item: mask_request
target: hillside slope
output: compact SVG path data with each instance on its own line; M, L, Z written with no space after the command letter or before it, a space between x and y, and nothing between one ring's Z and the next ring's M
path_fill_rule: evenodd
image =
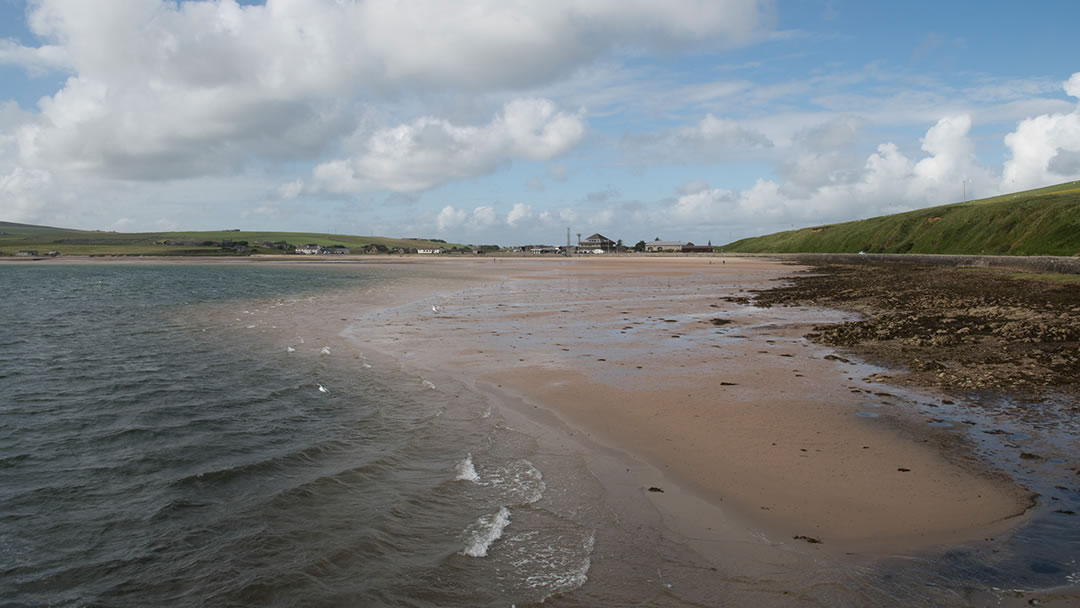
M771 253L892 253L1015 255L1049 255L1070 256L1080 253L1080 181L963 203L957 203L875 218L789 231L735 241L719 249L726 252Z
M253 253L282 253L276 249L257 246L263 242L286 242L294 246L313 243L325 246L342 245L356 251L368 245L382 245L390 249L401 248L446 247L444 243L420 239L408 239L315 233L246 231L214 231L127 233L78 230L4 222L0 222L0 255L12 255L19 250L36 250L43 254L52 249L66 255L236 255L236 251L224 249L221 244L227 241L235 243L245 242L254 248Z

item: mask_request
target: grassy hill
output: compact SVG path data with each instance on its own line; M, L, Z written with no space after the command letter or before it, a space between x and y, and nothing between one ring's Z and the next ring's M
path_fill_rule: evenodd
M735 241L719 249L726 252L771 253L893 253L1013 255L1050 255L1071 256L1080 253L1080 182L1070 182L1054 186L963 203L958 203L862 220L800 229Z
M372 244L385 246L389 249L448 246L443 243L419 239L399 239L382 237L293 232L225 231L126 233L76 230L52 227L0 222L0 255L9 256L20 250L36 250L41 254L54 250L64 255L238 255L236 251L222 247L223 242L247 242L253 249L247 253L283 253L279 249L257 246L262 242L286 242L294 246L315 243L321 245L342 245L358 252L361 248Z

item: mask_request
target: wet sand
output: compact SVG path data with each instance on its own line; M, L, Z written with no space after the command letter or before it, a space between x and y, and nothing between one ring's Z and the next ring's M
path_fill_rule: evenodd
M832 351L801 338L814 324L845 319L844 313L808 308L754 309L739 302L752 290L766 288L800 268L755 258L655 258L629 257L526 261L498 259L444 265L445 272L471 280L461 288L412 291L412 301L369 313L351 328L353 338L433 377L451 376L475 388L552 412L598 445L618 450L649 465L635 478L638 488L666 517L666 523L707 553L725 541L757 534L766 543L806 544L808 550L873 556L992 537L1018 523L1031 503L1028 492L976 460L962 444L932 441L931 432L904 417L901 395L862 381L869 369L827 357Z

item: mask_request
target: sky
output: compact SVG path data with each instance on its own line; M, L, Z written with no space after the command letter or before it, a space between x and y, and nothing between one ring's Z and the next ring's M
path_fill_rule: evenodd
M560 244L596 233L630 244L655 238L717 244L787 229L853 220L1080 179L1080 54L1074 38L1080 2L789 0L348 0L182 1L144 0L0 0L0 220L74 228L129 231L245 229L432 238L471 244Z

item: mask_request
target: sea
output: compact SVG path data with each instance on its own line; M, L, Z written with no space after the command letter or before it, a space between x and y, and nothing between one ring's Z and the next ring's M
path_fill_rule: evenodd
M701 558L688 540L669 533L642 493L621 493L611 478L623 457L577 443L572 430L452 380L427 378L389 360L345 350L314 336L298 335L282 311L319 310L320 297L345 293L373 307L388 284L433 278L435 271L402 265L275 266L266 264L50 264L0 264L0 606L543 606L894 605L898 602L983 606L1017 591L1079 584L1075 536L1061 544L1061 527L1029 533L1025 544L996 549L958 549L932 556L907 556L888 565L848 564L799 553L753 569L755 575ZM1028 547L1059 543L1035 563Z

